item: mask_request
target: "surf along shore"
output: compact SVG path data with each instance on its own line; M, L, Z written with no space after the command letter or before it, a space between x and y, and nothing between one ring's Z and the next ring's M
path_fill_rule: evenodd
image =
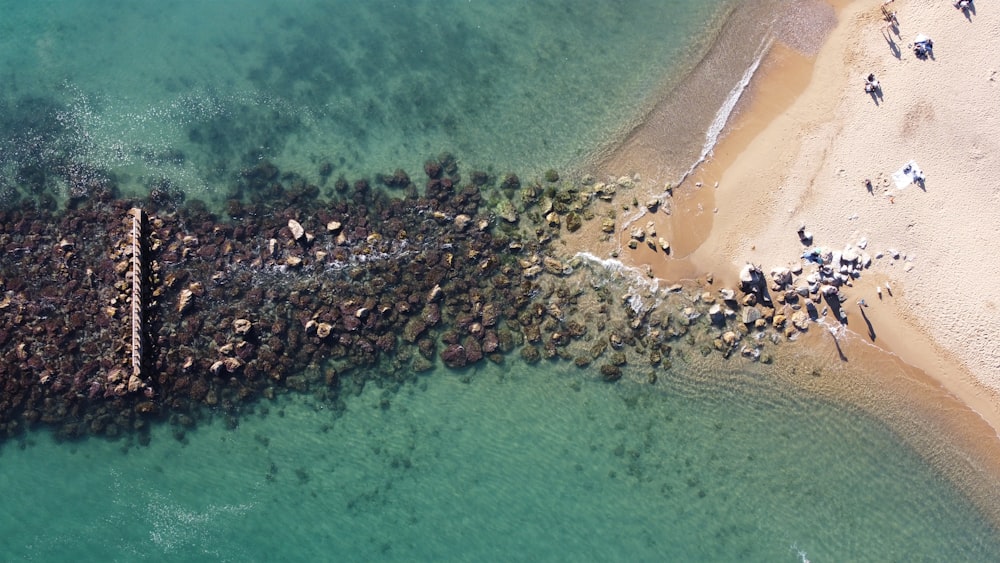
M800 382L805 388L863 406L889 422L899 435L968 493L994 523L1000 527L1000 508L991 505L1000 484L1000 346L992 336L1000 333L1000 302L991 290L1000 284L1000 263L990 251L1000 245L1000 190L991 179L1000 169L999 115L989 110L996 98L997 66L980 54L1000 51L1000 18L994 10L959 10L948 2L895 1L884 5L896 18L887 22L879 1L793 2L777 13L772 23L773 40L711 154L680 183L655 146L670 139L669 103L657 108L598 168L606 176L630 175L640 178L637 200L661 196L667 205L617 223L615 235L602 237L593 225L571 242L667 281L701 279L707 292L738 285L740 268L751 262L765 271L796 265L804 251L818 246L833 251L862 245L874 261L843 291L847 325L825 316L800 338L800 345L784 347L793 363L796 352L828 357L834 376ZM630 230L650 222L671 244L669 256L643 245L629 249ZM896 186L890 176L914 159L927 177L923 185ZM931 56L918 59L910 45L919 33L934 40ZM864 78L873 72L882 87L872 95L865 92ZM813 240L805 245L796 232L803 224Z

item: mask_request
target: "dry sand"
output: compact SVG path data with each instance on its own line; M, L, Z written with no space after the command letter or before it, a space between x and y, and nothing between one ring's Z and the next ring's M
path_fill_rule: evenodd
M710 160L674 193L671 217L656 213L657 231L671 237L674 253L671 260L640 247L639 252L621 251L624 262L651 268L667 280L713 272L722 283L733 283L741 266L749 260L767 269L797 262L804 249L795 232L800 223L813 233L816 245L837 250L866 238L870 255L897 249L900 258L881 257L848 292L851 329L866 337L868 331L854 302L863 297L876 337L874 344L928 373L999 431L1000 419L1000 299L993 292L1000 284L1000 259L993 254L1000 242L1000 184L992 176L1000 173L1000 115L998 108L1000 69L992 54L1000 52L1000 12L985 2L967 17L948 1L898 0L887 6L898 13L898 34L884 27L878 0L858 0L837 7L838 24L814 57L778 43L769 54L741 112ZM926 174L925 190L913 184L901 190L880 182L913 158ZM614 172L655 176L658 167L626 153L613 156ZM908 46L919 32L934 40L933 58L919 60ZM882 96L875 100L863 91L863 77L873 71L882 84ZM874 287L893 287L879 299ZM876 184L872 193L863 186L867 177ZM663 184L656 178L646 186Z

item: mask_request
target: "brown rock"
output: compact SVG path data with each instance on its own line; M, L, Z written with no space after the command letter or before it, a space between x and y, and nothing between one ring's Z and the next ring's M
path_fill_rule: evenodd
M252 323L247 319L241 319L243 318L234 320L234 330L237 334L241 335L245 335L249 333L252 327Z
M288 222L288 227L290 230L294 239L298 241L298 240L302 239L305 234L304 228L302 226L299 222L291 218Z

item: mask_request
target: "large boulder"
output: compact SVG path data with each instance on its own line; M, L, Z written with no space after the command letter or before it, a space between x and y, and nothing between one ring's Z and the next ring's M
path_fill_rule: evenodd
M468 362L466 350L464 347L458 344L449 344L441 353L441 359L448 367L455 368L460 368L465 366Z
M809 317L808 313L804 310L800 310L795 312L794 312L791 318L791 321L794 327L802 331L806 331L808 329Z
M720 325L724 323L725 319L725 315L720 304L716 303L711 306L708 313L713 324Z
M790 269L786 267L774 267L770 272L774 285L774 290L779 291L792 283L792 273Z
M762 317L760 310L755 307L744 307L741 312L741 319L744 324L752 324Z
M496 210L499 217L509 223L516 223L518 220L518 215L517 210L511 201L505 199L499 203Z

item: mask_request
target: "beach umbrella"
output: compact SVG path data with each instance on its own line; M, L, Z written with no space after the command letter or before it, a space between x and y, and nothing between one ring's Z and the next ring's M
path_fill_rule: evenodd
M916 44L925 42L929 41L929 37L921 33L916 36L914 40L914 44Z

